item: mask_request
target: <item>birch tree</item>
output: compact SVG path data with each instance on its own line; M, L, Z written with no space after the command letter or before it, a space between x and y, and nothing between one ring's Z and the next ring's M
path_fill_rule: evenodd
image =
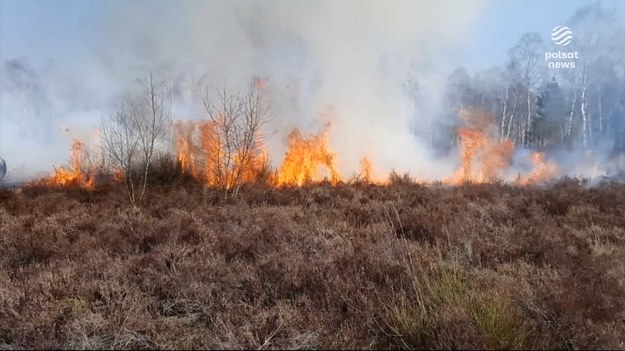
M524 125L522 139L523 145L528 146L531 144L532 122L532 118L535 112L532 107L536 89L540 83L541 76L540 63L544 50L542 39L538 33L526 33L521 38L517 45L513 47L510 53L512 60L516 62L516 66L519 71L520 77L526 88L526 118Z
M244 173L255 167L254 161L261 152L260 148L263 142L263 127L269 117L269 107L263 96L259 87L251 83L244 91L231 91L225 86L211 94L211 89L205 85L202 90L202 114L205 118L205 122L201 129L202 147L205 157L206 184L217 186L226 198L235 197L244 181Z
M100 126L102 141L108 166L122 180L125 187L129 202L133 205L137 204L137 199L135 179L134 168L139 157L139 147L140 143L135 130L134 122L132 116L136 107L131 97L127 96L121 101L117 110L114 114L105 117L101 122Z
M166 81L162 80L156 80L151 73L146 80L140 81L141 91L137 99L136 106L131 116L136 134L139 141L142 166L143 168L141 194L141 199L145 195L148 177L149 169L154 157L155 151L161 144L169 134L172 123L171 108L170 87Z
M171 126L171 114L168 84L164 81L158 81L150 74L146 80L139 80L139 91L134 94L127 94L122 98L118 110L111 115L104 118L101 123L101 129L104 151L108 159L109 166L121 177L125 185L130 203L134 205L142 201L145 197L150 168L156 151L163 143Z

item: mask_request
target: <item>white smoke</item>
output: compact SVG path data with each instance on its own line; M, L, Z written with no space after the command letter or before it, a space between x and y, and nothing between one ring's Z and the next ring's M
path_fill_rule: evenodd
M174 116L180 119L196 118L193 95L201 79L217 87L225 83L234 88L247 83L255 76L269 79L269 88L274 117L270 124L269 148L274 164L279 163L285 151L285 136L295 126L306 132L317 132L323 126L321 115L332 107L330 145L338 156L339 166L345 176L358 171L358 161L365 155L371 159L376 172L382 175L393 169L437 179L450 174L453 164L435 160L427 147L427 141L414 138L410 133L413 113L409 98L402 85L410 62L441 62L461 48L467 33L480 13L484 1L418 1L396 0L392 2L355 0L291 1L157 1L103 2L101 16L92 29L91 47L80 66L62 69L48 68L40 79L52 112L39 111L54 136L44 140L40 137L18 138L20 104L2 110L0 150L9 165L22 163L38 171L66 160L71 138L56 135L61 125L72 125L86 133L111 108L117 96L132 87L135 79L153 72L175 81ZM442 85L437 76L430 75L419 82L429 96L442 96ZM420 106L418 110L434 114L439 110L436 99L432 99L432 106ZM423 131L432 115L419 115L416 126ZM22 149L38 155L32 159L24 158ZM3 90L2 103L15 98Z

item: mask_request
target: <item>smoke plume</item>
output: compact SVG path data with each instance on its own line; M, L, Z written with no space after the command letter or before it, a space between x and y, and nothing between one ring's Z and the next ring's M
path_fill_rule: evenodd
M415 109L405 88L406 73L411 63L436 63L444 67L445 59L462 47L465 33L469 31L483 6L483 1L394 1L391 5L381 1L308 1L142 1L101 3L100 18L87 31L91 38L83 55L64 64L64 58L58 56L49 65L35 68L20 60L7 62L3 65L0 149L10 168L23 166L27 173L49 170L51 165L66 162L71 138L89 136L101 116L110 112L121 94L134 88L136 79L153 72L174 82L173 111L176 119L197 119L195 93L202 82L217 87L225 85L234 89L249 83L252 77L267 78L273 114L269 127L268 147L274 164L282 159L286 146L285 137L292 128L298 127L304 132L317 132L323 127L324 117L331 121L330 146L338 156L338 166L345 176L357 171L360 158L367 156L375 166L375 173L385 174L392 169L411 172L422 177L439 178L450 173L452 162L435 162L425 140L412 137L411 130L419 135L441 109L436 98L431 99L431 106L418 106L421 113L414 124ZM433 73L419 81L422 94L434 97L441 95L442 78Z

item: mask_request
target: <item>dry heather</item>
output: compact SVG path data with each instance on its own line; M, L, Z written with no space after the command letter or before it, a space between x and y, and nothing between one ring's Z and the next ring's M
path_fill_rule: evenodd
M217 192L204 192L191 184L176 184L150 189L147 204L139 208L128 207L123 190L112 187L89 191L34 188L0 191L0 349L25 348L266 348L625 348L625 186L607 185L586 190L577 180L563 181L548 188L489 184L452 187L415 185L406 180L384 187L360 184L279 189L246 186L236 200L221 201Z

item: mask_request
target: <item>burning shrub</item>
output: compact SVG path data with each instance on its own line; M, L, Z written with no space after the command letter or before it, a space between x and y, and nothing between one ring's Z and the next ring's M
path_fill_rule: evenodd
M546 180L553 179L557 174L557 165L554 163L546 160L544 153L540 152L533 152L531 159L534 166L533 171L529 175L521 177L518 182L523 185L526 185L545 181Z
M288 135L288 148L283 162L278 172L277 184L282 186L289 185L300 186L323 180L324 178L329 179L332 184L337 183L342 179L336 167L335 163L336 155L328 148L327 141L330 126L329 122L320 134L305 138L299 130L295 129ZM320 175L322 170L328 171L326 178Z
M485 112L463 109L458 113L468 126L460 128L457 132L461 146L461 166L457 171L455 175L445 181L452 184L460 184L466 182L489 182L497 180L509 165L514 146L511 140L504 139L497 141L495 135L495 130L492 116Z
M407 172L402 174L401 175L394 170L392 170L388 177L388 180L389 184L394 185L408 185L413 184L416 182L415 181Z
M211 95L205 86L202 97L203 112L206 118L202 121L178 121L173 126L175 148L178 162L183 171L187 172L206 186L220 188L226 197L236 196L242 184L257 181L268 181L271 176L268 157L263 144L262 128L269 116L268 107L260 91L263 85L251 84L246 91L233 93L224 88L217 91L216 98Z
M88 152L84 143L79 140L74 140L71 147L70 158L70 168L65 167L55 168L52 176L43 180L41 185L53 187L73 187L91 189L95 187L96 176L100 170L98 165Z
M130 96L125 98L116 114L102 122L101 134L110 172L115 180L125 184L130 202L134 203L143 198L148 182L170 182L184 179L185 174L203 184L205 188L220 188L223 197L235 196L244 183L261 183L280 187L301 186L324 182L335 186L344 180L338 169L336 156L329 146L330 121L326 123L323 130L317 135L305 136L296 128L288 136L288 147L281 165L274 171L271 166L262 131L269 114L268 106L260 90L265 84L251 84L247 91L232 93L224 89L218 90L216 96L210 95L205 87L202 99L206 119L199 121L177 121L171 125L175 156L169 156L160 146L165 136L170 117L165 110L165 82L156 83L150 78L144 85L143 95L155 95L153 100ZM509 167L514 145L508 138L497 141L491 116L484 112L462 109L459 113L466 125L457 130L461 154L461 165L454 175L443 181L449 184L500 182ZM72 186L93 189L97 174L105 171L103 162L96 167L94 161L85 159L88 155L82 142L75 140L71 154L71 168L55 168L55 175L43 183L64 187ZM384 185L413 184L416 180L407 173L399 174L393 170L386 179L375 178L373 162L366 156L360 160L360 170L347 182ZM557 166L541 152L533 152L532 157L533 169L529 174L517 176L517 184L526 185L547 181L558 174ZM149 169L158 173L151 177ZM175 162L166 159L175 158Z

